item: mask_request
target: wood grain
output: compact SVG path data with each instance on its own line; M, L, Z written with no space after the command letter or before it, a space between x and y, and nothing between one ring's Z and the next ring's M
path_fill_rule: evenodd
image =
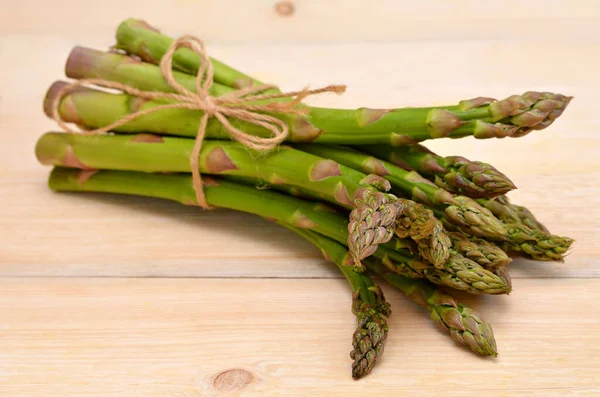
M3 325L0 370L0 391L2 395L127 396L206 396L237 388L245 395L260 395L276 391L291 395L322 394L326 389L334 395L366 393L373 388L383 394L428 396L435 395L519 395L523 393L544 396L591 392L598 385L596 376L600 368L600 346L596 343L600 325L596 306L578 304L583 301L596 302L600 299L597 280L517 280L512 296L469 300L493 323L501 354L496 360L481 359L456 346L429 321L422 311L389 288L384 291L394 308L390 324L390 334L383 360L372 375L359 382L350 379L348 355L353 324L347 287L342 280L266 280L31 278L7 278L0 280L0 317Z
M600 267L598 238L600 229L600 115L598 107L600 52L600 8L597 1L490 1L302 0L294 1L294 15L283 17L274 12L275 0L180 0L151 5L146 1L3 1L0 22L0 314L0 396L88 396L335 395L377 394L408 396L600 396ZM532 209L554 233L575 237L576 247L564 264L517 260L511 267L515 290L509 297L468 298L494 326L501 353L497 360L478 360L435 330L425 314L388 287L384 290L393 307L390 337L383 360L372 375L358 383L350 380L348 351L354 325L347 285L314 248L288 231L252 216L228 211L204 211L158 200L91 194L54 194L45 187L49 168L38 165L33 150L38 135L57 127L43 116L40 103L50 82L63 78L64 62L72 46L81 45L102 49L114 44L114 29L126 17L145 18L171 35L194 33L206 40L210 54L287 90L342 82L350 88L344 96L325 95L309 101L318 105L387 107L445 104L480 95L500 98L529 90L558 91L575 97L568 110L551 128L516 140L443 140L427 143L433 150L490 162L511 176L519 188L509 196Z
M8 6L10 18L6 17L0 29L1 33L53 33L75 35L87 30L99 35L114 30L121 20L130 17L152 20L161 29L169 28L175 35L193 31L210 40L245 42L267 41L272 42L314 42L414 40L443 38L444 40L465 39L469 40L528 39L567 41L575 39L597 41L597 36L585 34L595 28L600 12L596 0L558 0L525 2L517 0L496 1L486 0L469 0L458 2L423 0L419 2L390 0L371 0L366 4L360 0L298 0L292 17L281 17L275 10L276 0L177 0L161 6L149 6L145 0L107 0L100 2L90 0L74 1L60 0L63 6L41 7L36 0L22 0Z

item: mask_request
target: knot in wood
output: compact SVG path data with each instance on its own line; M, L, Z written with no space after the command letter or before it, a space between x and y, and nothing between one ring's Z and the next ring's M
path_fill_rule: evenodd
M244 369L236 368L232 368L224 371L218 374L214 377L213 384L214 388L220 391L234 391L239 390L247 386L252 383L255 379L254 375L249 371Z

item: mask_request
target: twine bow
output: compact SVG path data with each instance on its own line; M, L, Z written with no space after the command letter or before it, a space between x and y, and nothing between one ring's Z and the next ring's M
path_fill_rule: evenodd
M101 79L83 79L62 87L54 98L51 110L53 119L67 132L94 135L106 133L135 119L164 109L186 109L203 111L190 160L193 184L198 205L206 209L210 208L205 198L198 160L208 121L211 117L215 117L225 128L233 139L252 149L260 151L274 149L287 138L289 131L287 123L268 113L277 113L303 115L306 111L296 107L305 97L326 92L334 92L340 94L345 91L345 86L333 85L313 90L296 91L284 93L260 94L264 90L276 87L272 85L254 85L217 97L210 96L209 91L214 81L213 67L202 41L194 36L184 35L173 42L162 58L160 64L161 73L175 93L171 93L141 90L125 84ZM134 112L102 128L74 130L62 120L59 114L59 107L62 99L78 87L90 84L112 89L120 90L130 95L149 100L170 100L174 102ZM188 90L174 79L172 68L172 59L175 51L181 48L187 48L195 52L202 58L195 81L195 92ZM270 137L259 137L248 134L229 123L228 117L247 122L264 128L272 132ZM278 98L295 98L288 102L260 104L252 104L252 102Z

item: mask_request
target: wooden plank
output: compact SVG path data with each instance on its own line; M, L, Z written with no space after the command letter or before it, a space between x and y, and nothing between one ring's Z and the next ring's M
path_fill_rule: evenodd
M341 41L392 40L415 40L442 38L446 41L460 39L476 40L515 39L534 39L548 41L598 41L598 36L594 35L600 11L595 0L538 2L474 0L454 2L428 0L419 2L390 0L373 0L366 4L360 0L310 0L292 1L296 9L292 16L284 17L275 12L275 0L262 0L178 1L158 6L150 6L142 0L122 2L117 0L93 1L59 0L51 7L44 7L34 0L23 0L4 5L4 17L0 30L0 34L23 33L55 33L75 35L85 32L113 32L121 21L129 17L143 18L174 34L194 32L210 40L248 42L266 41L271 42Z
M597 303L600 299L600 280L516 280L513 295L468 300L493 324L500 351L497 360L481 359L454 345L447 336L437 331L421 309L404 300L397 291L385 288L386 295L393 307L389 336L383 360L369 377L359 382L351 381L348 354L354 324L348 288L343 280L269 280L29 278L2 278L0 282L0 317L2 321L0 360L0 394L14 396L195 396L220 395L226 390L243 391L245 395L363 394L374 388L383 395L424 396L438 395L475 396L482 395L591 396L599 392L600 350L597 339L600 328ZM448 370L449 362L461 370Z
M597 108L600 10L596 1L468 1L326 0L296 0L293 17L276 15L273 0L174 1L152 6L142 0L121 1L25 0L2 4L0 31L0 130L4 131L0 155L0 396L157 396L262 395L315 395L486 396L600 396L599 252L596 237L600 229L599 161L595 153L600 125ZM225 211L205 212L163 201L112 196L52 194L46 187L47 168L39 166L32 153L38 135L56 126L40 112L44 91L53 80L62 78L65 58L75 44L104 49L113 44L116 25L129 16L145 18L170 34L193 33L206 40L211 54L258 77L290 89L334 83L349 84L346 95L312 98L311 104L342 107L381 107L443 104L478 95L501 97L529 90L553 90L576 96L566 113L552 128L517 140L440 140L427 145L443 154L458 154L492 163L511 176L520 188L510 196L529 207L556 233L575 237L578 243L564 265L518 261L512 265L514 293L500 297L463 297L493 323L501 354L497 360L483 360L456 346L433 327L425 314L388 287L384 291L393 308L390 336L383 360L372 375L358 383L350 380L348 352L354 325L348 288L333 266L325 263L310 245L290 232L249 215Z

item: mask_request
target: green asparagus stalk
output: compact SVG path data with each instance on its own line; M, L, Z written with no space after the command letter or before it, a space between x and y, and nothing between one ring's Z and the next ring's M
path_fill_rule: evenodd
M60 117L63 121L77 124L86 128L95 128L107 126L133 113L174 102L167 100L148 100L123 94L115 94L94 89L90 87L79 87L62 98L58 111ZM160 110L135 119L115 129L114 132L129 133L137 133L142 132L176 136L196 137L203 111L176 108ZM263 127L236 119L231 119L230 124L248 134L263 137L269 137L272 133ZM214 118L209 119L206 129L206 137L210 139L230 139L230 135L220 122ZM52 117L52 104L62 88L69 83L57 81L49 88L44 101L44 112L48 117ZM289 137L292 141L297 140L302 142L302 137L291 132Z
M542 129L551 124L564 110L571 98L548 93L528 92L521 96L514 96L501 101L491 102L463 101L461 105L432 108L374 109L367 108L351 109L341 109L306 107L307 115L286 114L281 116L288 124L290 129L288 139L293 142L309 142L347 144L383 144L398 146L429 139L446 137L457 138L472 135L478 138L486 138L524 135L533 129ZM103 127L136 110L148 109L164 102L152 101L138 101L126 95L101 95L98 91L75 92L64 99L67 105L61 106L60 115L67 122L78 122L89 128ZM162 79L157 77L157 71L150 72L151 66L123 60L118 63L128 63L127 67L110 68L118 54L103 55L93 51L84 51L78 48L67 63L67 75L79 78L94 77L116 81L147 90L170 90ZM120 132L151 132L192 137L196 135L202 112L194 110L167 109L139 118L115 129ZM269 132L262 127L232 119L234 126L250 134L267 137ZM207 127L207 138L228 138L225 130L213 120ZM135 42L145 51L153 45L152 38L144 37ZM194 90L193 79L179 80L188 90ZM89 102L97 103L94 107L103 109L96 114L88 110ZM47 100L52 100L56 90L56 86L48 92ZM69 111L71 107L77 107L77 112ZM124 103L133 103L130 110ZM81 115L79 119L73 118L74 113ZM174 123L173 116L179 117ZM149 59L142 54L143 59Z
M105 52L85 47L77 46L72 49L65 66L65 73L67 77L78 79L100 79L120 82L124 84L131 85L141 90L149 91L174 92L162 74L159 67L129 56L113 52ZM208 92L212 96L221 96L235 91L235 89L217 82L218 78L225 74L228 83L233 78L229 69L221 69L221 63L215 70L215 81ZM196 76L174 70L173 77L178 83L189 89L194 89ZM193 53L187 49L181 49L176 52L173 64L181 53ZM245 81L248 77L240 77Z
M427 279L437 285L448 285L454 282L450 278L454 274L458 274L466 270L469 275L462 278L461 282L481 291L478 293L497 294L507 294L511 292L511 287L503 275L500 276L483 268L475 262L469 259L464 257L452 249L451 254L446 264L444 264L443 272L437 272L428 274ZM465 290L463 286L460 288L453 287L454 289ZM489 288L492 283L496 287ZM477 293L468 289L472 293ZM396 273L402 274L400 271Z
M452 242L452 246L457 252L470 259L476 262L483 267L489 270L494 271L509 264L512 260L504 251L495 244L486 240L480 238L469 236L459 232L446 233Z
M546 261L564 261L564 257L568 252L574 240L567 237L555 235L548 233L546 228L524 207L515 206L508 201L507 197L492 200L486 199L480 199L477 201L490 210L496 216L500 219L508 233L508 240L500 244L503 250L519 253L537 260Z
M566 237L549 234L528 227L522 224L507 224L506 228L509 234L510 240L499 245L504 251L510 251L523 254L536 260L545 261L554 261L563 262L565 257L574 241L573 239Z
M326 237L312 231L283 224L282 225L303 237L319 248L325 258L334 262L350 284L353 292L352 312L356 315L358 325L352 339L353 349L350 355L353 360L352 369L352 375L355 380L363 377L371 372L377 360L382 355L384 348L384 343L387 337L388 329L387 319L391 313L390 306L385 300L383 293L379 287L375 285L367 273L359 273L351 270L352 259L344 246Z
M481 272L482 267L478 267L476 263L460 254L452 247L448 260L443 267L456 275L447 274L445 270L436 274L429 274L426 278L458 290L463 290L475 294L484 292L490 294L509 293L511 289L510 278L496 269L492 272ZM402 262L395 262L386 255L380 256L381 252L376 252L376 256L392 271L410 278L423 278L422 273L428 270L421 266L424 262L412 262L408 265ZM416 250L408 244L409 240L400 240L396 239L384 245L387 249L407 251L413 254ZM238 183L264 188L260 181L252 178L227 176L227 180L232 180ZM276 188L293 196L301 198L305 197L301 190L278 185ZM336 211L319 204L319 210ZM498 279L502 280L502 285L497 284ZM479 286L480 292L476 291L475 285ZM494 276L490 277L493 272Z
M338 214L325 209L318 203L307 202L290 196L272 191L262 190L221 180L217 181L205 177L205 195L209 206L225 208L251 213L290 224L294 226L315 231L343 244L348 241L347 220ZM78 191L101 192L147 196L172 200L189 205L195 205L195 194L190 174L156 174L140 172L118 171L101 171L55 168L50 176L49 185L53 191ZM379 258L392 270L416 278L427 278L438 284L472 293L503 294L511 291L501 278L458 254L451 255L443 269L437 269L432 265L392 248L394 245L393 240L377 249L374 255ZM400 239L399 244L405 246Z
M512 206L515 210L519 218L523 224L531 228L547 234L551 234L547 227L539 221L529 209L523 206L512 204Z
M376 359L380 358L383 352L383 342L387 336L387 324L383 322L384 316L389 316L389 312L384 312L381 306L385 304L382 291L377 287L377 291L381 296L380 303L375 307L365 303L359 299L354 298L352 311L357 318L358 326L353 336L353 350L350 355L353 360L352 372L353 378L358 379L370 373L375 363Z
M491 212L482 207L473 200L464 196L454 196L443 189L436 186L413 171L407 171L392 164L370 156L350 148L328 145L315 145L303 144L295 146L299 149L322 157L331 159L346 166L381 176L390 181L395 191L411 198L416 201L432 207L436 213L448 222L466 229L470 235L479 236L497 240L505 237L507 233L502 224L493 216Z
M534 229L547 234L551 234L545 225L540 222L528 208L519 205L511 204L515 211L516 211L519 218L522 223L532 229Z
M159 64L160 60L172 43L173 39L160 33L159 30L142 20L130 18L121 23L118 28L116 35L117 43L115 47L136 55L146 62L155 64ZM252 85L260 85L262 83L227 65L213 58L210 58L214 72L214 81L223 85L238 88L243 88ZM183 48L176 51L173 57L173 64L174 68L180 71L194 75L197 73L201 60L200 56L187 48Z
M372 255L376 247L365 249L367 245L375 245L383 243L377 239L388 232L378 230L387 220L391 216L389 212L397 210L403 212L407 211L405 203L413 203L413 209L409 208L408 212L412 211L416 214L421 213L425 208L409 200L401 199L394 203L392 196L381 192L372 192L366 189L359 189L356 194L355 202L357 206L350 214L350 219L348 225L349 238L347 244L357 270L361 271L365 270L360 262L363 258ZM450 255L449 246L450 242L446 236L438 236L436 242L442 240L445 246L429 246L419 239L413 241L406 239L413 232L422 231L424 223L423 219L416 219L413 223L406 226L398 225L398 218L394 229L395 233L399 238L392 239L389 243L384 244L387 248L412 255L419 252L424 259L431 257L440 259L442 255L448 259ZM325 195L318 195L308 190L288 185L270 185L257 178L226 176L227 180L256 187L260 189L274 189L302 199L326 199ZM408 222L412 217L408 215L397 215L401 222ZM411 270L404 268L401 272L405 274L410 274ZM433 230L432 233L446 234L445 233ZM325 209L324 204L320 202L319 207ZM444 267L434 263L430 261L435 267ZM438 220L434 217L435 224L439 224ZM420 273L416 273L415 277L420 277ZM335 207L328 210L335 212ZM443 249L443 254L437 252ZM379 213L375 214L376 209Z
M444 189L453 194L464 195L473 198L494 198L516 188L512 181L505 175L489 164L477 161L471 161L459 156L440 157L422 145L415 144L406 146L394 147L387 145L367 145L361 146L361 150L398 166L408 171L413 170L432 181L439 187Z
M388 283L402 291L412 301L428 309L431 319L441 328L449 333L453 340L469 348L475 353L486 356L497 356L497 349L492 327L479 316L473 309L466 305L458 303L455 298L423 280L413 280L391 272L380 263L376 261L368 261L368 267L385 279Z
M303 188L318 197L345 208L354 208L353 198L357 191L378 183L379 178L369 177L361 172L329 160L282 145L276 150L266 153L258 152L232 141L206 140L203 144L198 161L200 172L204 174L245 176L259 179L274 185L288 185ZM37 158L42 164L89 169L100 169L154 172L191 172L190 156L193 146L193 141L189 139L146 134L128 135L89 135L52 132L40 136L35 149Z
M517 221L519 221L528 227L535 230L548 234L550 234L549 230L539 221L529 209L523 206L517 205L512 203L507 196L503 195L496 198L495 201L508 208L513 211L515 217Z
M376 194L377 200L387 203L384 208L357 209L351 213L351 218L357 222L367 221L363 226L368 226L371 233L361 233L359 240L351 242L351 249L358 261L371 253L380 244L389 241L395 232L401 239L409 236L426 239L433 231L433 224L437 221L431 211L418 204L376 190L389 190L389 181L374 175L368 176L351 168L340 165L332 160L321 158L284 145L268 153L255 152L235 142L208 140L203 143L199 158L199 170L205 174L234 175L256 178L276 186L285 185L303 188L310 196L328 201L345 208L363 207L372 202L367 199L370 194ZM191 172L189 157L194 143L189 139L140 134L133 136L90 135L55 133L47 133L40 138L36 146L36 155L41 163L62 166L81 168L126 170L152 172ZM422 244L420 251L437 261L439 267L446 261L449 242L442 238L437 239L446 242L447 246L434 246L430 255L428 245Z
M502 222L505 224L522 223L517 213L513 207L505 205L504 203L496 199L491 199L481 198L476 200L480 205L488 209L495 216Z

